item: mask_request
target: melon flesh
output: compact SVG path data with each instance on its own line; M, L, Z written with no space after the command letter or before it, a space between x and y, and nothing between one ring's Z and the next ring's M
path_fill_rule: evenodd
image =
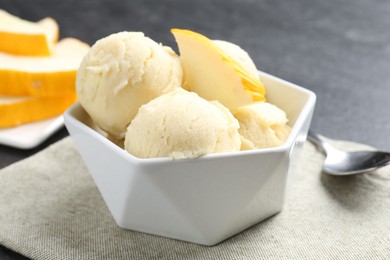
M57 42L59 34L59 28L57 22L53 19L48 17L37 22L31 22L12 15L3 10L0 10L0 52L4 52L16 55L39 56L48 56L52 54L53 45Z
M84 56L89 50L88 45L74 38L65 38L55 45L53 51L53 55L48 57L38 57L20 56L0 53L0 94L11 96L46 96L61 95L75 93L75 85L76 73Z
M263 84L258 78L251 75L239 62L216 46L210 39L200 34L188 30L176 29L171 29L172 32L175 37L179 48L181 60L184 72L184 88L197 93L202 97L209 100L217 100L227 107L233 112L239 107L255 101L265 101L265 89Z
M69 95L46 97L0 97L0 128L13 127L23 124L33 122L50 118L61 114L71 105L76 102L77 98L76 94L69 94Z

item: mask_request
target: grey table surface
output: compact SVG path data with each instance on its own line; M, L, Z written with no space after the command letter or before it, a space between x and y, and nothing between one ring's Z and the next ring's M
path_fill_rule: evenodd
M382 150L390 150L390 0L329 0L325 1L313 0L280 1L270 0L201 0L197 1L181 0L154 1L150 0L115 1L93 0L76 1L22 0L0 0L0 8L25 19L34 21L50 16L56 19L60 26L60 37L76 37L90 44L101 38L120 31L141 31L156 41L171 46L177 51L176 43L169 30L174 27L195 30L213 39L220 39L230 41L239 45L249 53L259 69L311 90L317 94L317 102L312 124L312 129L329 137L365 143ZM47 141L35 149L29 150L20 150L0 145L0 168L32 155L69 134L64 127ZM0 245L0 259L24 259L26 258Z

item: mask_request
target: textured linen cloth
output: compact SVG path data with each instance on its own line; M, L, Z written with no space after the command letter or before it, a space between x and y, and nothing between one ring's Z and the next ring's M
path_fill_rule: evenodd
M299 165L293 176L284 208L282 212L215 246L209 247L157 236L121 229L116 225L85 166L69 137L31 157L0 170L0 241L2 245L33 259L390 259L390 166L374 172L354 176L336 177L321 173L323 157L310 143L306 143L302 152ZM337 146L349 150L363 148L357 144L344 142L334 142Z

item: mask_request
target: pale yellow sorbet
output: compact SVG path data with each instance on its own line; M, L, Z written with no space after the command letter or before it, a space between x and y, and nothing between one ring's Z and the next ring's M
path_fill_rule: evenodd
M246 72L252 76L252 77L257 78L259 77L258 71L255 64L247 52L239 46L233 43L225 41L219 40L212 40L212 41L216 47L223 51L225 54L229 56L237 62L244 68Z
M285 112L274 105L266 102L260 102L240 107L234 115L238 120L240 124L239 132L241 135L242 143L241 150L249 150L259 148L265 148L279 146L285 143L290 133L290 128L287 124L288 121Z
M97 41L91 48L89 52L85 57L78 71L76 84L78 97L82 106L100 128L116 138L123 138L128 126L137 113L140 106L161 95L181 86L182 80L182 70L179 58L172 49L157 43L140 32L120 32Z
M188 158L195 158L209 153L232 152L239 151L241 144L240 136L238 132L239 125L237 120L233 116L228 109L216 101L210 102L198 96L196 93L188 92L182 89L178 89L157 98L142 106L134 119L129 126L127 132L125 139L125 149L131 154L139 158L171 157L175 159Z

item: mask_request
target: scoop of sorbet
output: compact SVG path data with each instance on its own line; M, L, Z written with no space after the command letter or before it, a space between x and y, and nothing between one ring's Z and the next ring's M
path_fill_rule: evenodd
M157 98L142 106L134 119L129 126L125 138L125 149L131 154L137 157L143 158L164 157L171 157L175 159L186 158L194 158L211 153L239 151L241 145L240 136L238 132L239 125L237 121L226 107L217 102L210 102L198 96L197 94L178 89Z
M116 138L123 138L127 127L136 114L140 106L161 95L181 86L182 78L182 69L178 57L171 48L162 46L139 32L122 32L111 35L96 42L85 57L77 73L76 87L80 103L93 120L100 128Z
M266 102L259 102L240 107L234 115L238 119L240 126L239 130L242 140L242 150L248 150L252 149L273 147L282 145L287 139L290 132L290 128L287 124L288 121L285 112L274 105Z

